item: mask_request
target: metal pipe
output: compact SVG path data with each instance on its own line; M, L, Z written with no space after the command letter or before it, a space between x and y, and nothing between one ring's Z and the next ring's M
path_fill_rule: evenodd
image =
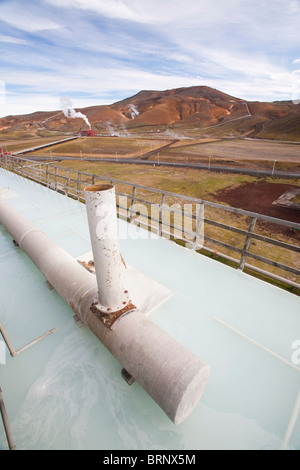
M14 349L12 345L4 328L0 322L0 332L2 336L4 341L6 344L11 356L14 357L16 355L16 351Z
M0 410L7 439L8 445L10 450L16 450L16 448L12 434L12 433L7 413L2 394L2 390L0 386Z
M99 184L86 187L84 192L93 254L96 274L99 300L97 306L103 313L120 311L123 307L129 303L129 297L128 292L124 284L124 275L125 267L121 257L119 245L116 202L115 189L113 185L105 184Z
M21 353L25 350L34 345L38 342L43 339L47 336L56 331L56 328L53 328L51 329L45 333L41 335L24 346L19 349L15 351L15 355L17 355Z
M70 306L80 318L128 372L144 389L162 409L174 423L178 424L185 420L197 404L207 383L210 367L155 324L139 311L135 309L120 319L115 329L108 328L100 315L91 308L97 300L98 287L95 275L85 269L70 255L57 245L42 232L38 230L21 214L5 200L0 198L0 221L53 287Z
M56 331L56 328L54 328L45 333L37 338L33 340L29 343L22 347L17 350L14 349L2 324L0 322L0 332L2 336L4 341L6 344L11 356L14 357L35 344L50 334Z
M300 390L299 390L294 407L292 411L292 414L287 427L286 431L280 450L287 450L289 443L293 433L300 410Z

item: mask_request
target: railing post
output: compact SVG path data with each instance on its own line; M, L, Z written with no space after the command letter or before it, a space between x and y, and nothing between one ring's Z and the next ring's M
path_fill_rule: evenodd
M69 174L69 170L67 169L65 169L65 180L64 189L66 194L68 194L68 190L69 184L68 186Z
M78 170L77 188L77 198L79 201L80 197L80 192L81 178L81 174Z
M243 271L244 268L247 255L247 253L249 249L252 237L252 235L251 235L254 231L257 219L256 217L253 217L251 220L248 232L242 253L241 260L240 258L240 263L238 269L242 271Z
M166 194L164 193L162 194L161 203L159 207L159 221L158 234L160 237L162 236L163 214L166 197Z
M55 172L54 170L55 176L55 180L54 178L55 185L55 189L57 192L57 175L58 177L57 172L57 168L55 165Z
M200 203L199 206L196 222L196 226L195 233L194 241L192 246L192 250L196 250L198 244L199 238L203 238L202 248L204 244L204 203ZM196 204L196 209L198 205L199 204Z
M49 186L49 164L46 164L46 184L48 188Z
M131 209L133 207L136 195L136 186L133 186L133 188L131 200L131 205L129 209ZM134 217L133 213L134 212L130 211L130 219L129 217L130 223L133 221Z

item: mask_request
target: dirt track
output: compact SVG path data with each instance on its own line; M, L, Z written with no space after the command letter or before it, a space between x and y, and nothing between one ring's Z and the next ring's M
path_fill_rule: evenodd
M231 206L285 220L300 223L300 211L294 209L276 206L272 204L276 199L289 189L298 187L294 185L260 182L255 183L246 183L234 189L227 189L219 191L215 196L215 198L222 202L229 204ZM287 228L277 225L273 227L276 232L280 232L300 241L300 233L296 233Z

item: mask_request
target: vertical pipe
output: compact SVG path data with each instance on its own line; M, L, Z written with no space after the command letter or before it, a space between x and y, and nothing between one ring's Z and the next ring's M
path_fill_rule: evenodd
M106 184L98 184L86 187L84 191L86 203L88 220L97 281L99 302L97 307L104 312L115 312L123 309L129 302L128 292L124 285L124 265L121 257L119 245L116 206L115 189L113 185Z
M2 390L0 386L0 410L6 435L8 444L10 450L16 450L16 447L13 438L11 429L6 410L2 394Z

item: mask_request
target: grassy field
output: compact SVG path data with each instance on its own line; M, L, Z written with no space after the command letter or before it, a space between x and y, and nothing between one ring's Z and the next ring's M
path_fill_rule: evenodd
M76 179L75 171L81 171L100 176L108 180L113 179L141 185L210 201L220 202L218 194L222 190L235 188L246 183L255 183L259 180L255 177L244 175L226 174L188 169L175 170L164 167L142 167L138 165L132 165L101 163L90 163L78 160L58 163L60 175L64 175L67 168L69 177ZM265 256L277 262L300 269L300 263L299 254L287 251L263 242L255 240L251 245L251 251L258 255ZM205 207L205 217L217 222L221 222L240 229L248 230L250 219L245 216L239 216L220 209ZM243 249L245 237L236 233L206 224L205 229L205 235L241 249ZM286 230L281 232L276 230L269 224L258 222L255 232L287 243L299 245L299 239L295 239L294 235ZM205 245L216 253L221 252L235 258L240 256L230 249L222 248L211 242L206 242ZM148 200L156 204L160 202L160 196L151 194L148 190L138 190L138 197ZM266 183L295 185L299 185L298 180L271 178L263 178ZM116 190L131 196L132 188L121 184L116 184ZM182 204L184 203L176 197L168 197L166 201L167 205ZM82 175L81 190L86 185L91 184L91 177ZM248 260L253 265L266 270L266 265L260 261ZM268 265L267 269L275 274L284 275L280 269ZM289 273L284 273L287 277L295 282L300 283L299 277ZM60 183L64 185L64 178L61 178ZM149 212L149 206L144 209ZM174 214L170 221L174 221ZM77 185L74 181L74 190Z
M9 152L15 152L37 146L57 141L68 137L70 136L63 136L53 135L45 137L41 137L19 138L12 138L8 139L6 135L0 135L0 147ZM48 152L49 154L49 149Z
M127 165L115 163L97 162L88 162L80 160L72 160L55 164L60 167L86 172L120 180L177 193L188 196L211 200L216 200L214 197L217 192L223 189L233 188L241 184L248 182L257 182L257 177L246 175L216 173L204 170L184 169L175 169L156 165L144 167L145 166L131 164ZM276 178L268 177L263 180L269 183L278 183L299 185L299 181L281 178Z
M138 158L151 152L153 153L147 158L154 163L158 160L179 162L196 163L266 169L271 170L291 171L300 172L300 145L295 143L287 143L270 141L248 140L243 139L183 138L174 133L162 132L160 136L156 134L148 137L140 137L127 135L122 137L104 137L80 138L74 141L57 145L52 148L38 150L31 155L48 155L53 158L58 157L91 158L99 159L104 158L122 159L127 158ZM22 144L16 148L16 144L11 143L9 148L17 150ZM167 148L163 148L167 145L171 145Z
M59 168L58 175L58 182L64 186L66 174L76 181L78 171L100 176L108 180L115 179L126 182L164 190L174 193L220 203L219 192L236 188L246 183L254 183L258 181L256 177L245 175L215 173L210 171L190 169L177 169L158 166L157 161L153 160L153 166L85 161L81 158L108 156L118 158L137 157L146 152L158 149L172 141L170 137L152 136L148 138L124 137L103 137L83 138L56 146L51 149L52 156L61 155L78 157L73 160L63 161L54 164ZM283 159L282 165L287 165L286 161L295 158L296 162L291 161L290 165L296 165L299 158L300 146L293 144L271 143L253 141L227 140L222 141L182 139L173 144L175 148L161 152L161 159L170 157L178 159L189 157L198 161L200 153L205 154L201 157L207 160L209 155L221 156L224 162L230 161L236 163L245 162L247 157L257 164L262 156L266 157L265 162L272 166L274 157ZM300 268L299 254L293 253L288 254L280 248L261 242L254 241L251 246L253 253L266 256L278 262ZM204 216L218 222L227 224L248 231L249 221L248 217L240 217L220 209L207 208ZM205 231L206 236L217 239L242 249L245 240L241 235L206 224ZM300 244L290 233L273 232L271 228L258 223L256 231L263 235L293 244ZM52 140L57 140L57 135L50 138L31 139L30 145L28 139L20 141L11 141L14 150L48 142ZM263 178L268 183L293 185L299 187L299 180L272 178ZM233 251L219 246L208 241L205 245L215 252L219 251L233 257L240 256ZM152 195L146 190L138 190L139 197L158 203L160 198L148 199ZM80 189L91 183L91 176L82 176ZM117 189L121 192L127 192L131 195L132 188L117 184ZM251 259L251 264L265 269L267 267L262 263ZM300 284L300 280L294 274L287 274L288 278ZM269 270L280 275L284 274L276 268L268 267ZM44 149L37 152L39 154L49 155L50 149ZM173 198L167 201L168 205L180 202ZM74 181L71 185L75 192L78 184ZM234 154L239 157L234 160Z
M202 171L191 169L171 169L167 167L155 166L147 167L132 164L128 165L115 163L95 162L88 162L76 160L57 163L57 166L90 173L129 182L155 188L199 198L214 200L214 194L222 189L235 186L245 182L253 182L257 179L251 176L230 174L222 175L206 171Z
M31 154L50 155L50 149L52 156L65 156L78 158L105 157L117 159L118 158L138 158L143 154L167 144L173 140L167 139L157 139L133 138L129 136L123 137L95 137L91 138L79 138L74 141L63 143L52 148L41 149Z
M194 143L190 144L181 142L181 145L177 143L176 148L173 146L160 152L160 159L166 161L187 161L191 163L195 163L199 162L209 164L226 164L230 166L246 166L252 168L262 168L272 169L274 164L276 169L287 170L300 171L300 145L296 144L289 144L277 142L271 142L251 140L230 139L232 140L222 140L211 142Z

